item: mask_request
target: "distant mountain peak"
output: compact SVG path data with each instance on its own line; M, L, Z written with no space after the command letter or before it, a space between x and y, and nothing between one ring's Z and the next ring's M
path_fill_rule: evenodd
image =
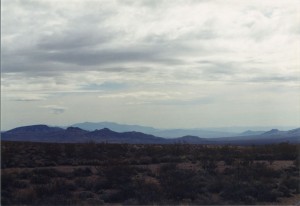
M76 127L68 127L66 130L66 131L71 132L88 132L80 128Z
M104 135L109 134L117 134L118 132L113 131L108 128L105 128L101 129L97 129L92 132L89 133L94 134L103 134L101 135L106 134Z
M96 130L96 131L109 132L113 132L111 129L107 128L102 128L104 129Z
M181 138L181 139L190 140L197 140L201 139L201 138L197 136L187 135L182 137Z
M265 131L258 131L248 130L243 132L239 135L244 136L259 135L265 133Z
M207 139L201 138L197 136L187 135L182 137L176 138L174 139L179 142L194 143L203 143L207 141Z
M288 131L289 135L290 134L300 135L300 128L298 128Z
M277 129L271 129L271 130L264 133L262 134L265 135L270 135L277 134L281 131Z

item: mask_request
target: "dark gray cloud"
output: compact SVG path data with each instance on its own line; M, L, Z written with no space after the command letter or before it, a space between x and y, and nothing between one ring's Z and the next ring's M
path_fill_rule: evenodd
M86 50L83 49L79 50L74 50L66 52L61 51L51 52L45 52L37 53L35 57L37 61L40 60L58 62L80 65L82 66L99 65L113 64L133 62L153 62L167 64L180 64L183 62L178 59L165 56L158 50L137 48L132 48L125 48L102 50L90 50L92 49Z
M110 41L111 37L108 33L106 34L93 34L93 31L86 31L78 30L77 32L71 31L64 31L59 34L49 35L42 37L42 39L37 43L37 47L42 50L54 50L52 51L61 50L76 50L88 47L94 47L100 44L106 43Z
M56 42L52 43L47 43L37 50L25 50L14 53L9 53L3 52L3 57L4 59L2 65L4 73L19 72L29 72L32 76L32 72L36 72L38 76L44 72L48 73L52 71L56 72L71 71L78 71L87 70L91 71L95 70L99 71L116 72L140 72L149 70L149 66L147 69L147 63L154 63L159 65L179 65L185 62L179 57L171 55L172 52L158 46L156 47L129 47L114 49L100 49L82 48L88 46L82 42L76 43L74 40L74 44L66 43L69 46L60 45ZM121 65L125 63L146 63L143 67L133 67L125 68ZM174 51L175 54L178 51Z

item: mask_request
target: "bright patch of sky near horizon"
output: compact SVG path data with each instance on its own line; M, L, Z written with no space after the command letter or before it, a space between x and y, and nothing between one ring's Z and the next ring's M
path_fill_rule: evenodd
M1 130L9 129L17 126L41 123L53 125L69 125L76 122L93 121L111 121L121 123L147 125L162 128L183 128L256 125L265 126L277 125L286 126L300 126L300 70L300 10L300 2L296 0L254 0L250 1L232 0L143 0L139 1L127 0L89 0L85 1L65 0L56 1L52 0L3 0L1 4L2 22L1 52L2 58L1 97Z

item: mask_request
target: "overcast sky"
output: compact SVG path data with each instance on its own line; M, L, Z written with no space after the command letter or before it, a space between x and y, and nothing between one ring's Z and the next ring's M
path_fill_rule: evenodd
M1 0L1 44L2 68L1 87L2 92L1 103L1 129L4 130L23 125L42 123L53 125L69 125L73 123L88 121L96 122L109 121L121 123L146 125L162 128L182 128L263 125L300 126L300 58L300 2L296 0L189 0L93 0Z

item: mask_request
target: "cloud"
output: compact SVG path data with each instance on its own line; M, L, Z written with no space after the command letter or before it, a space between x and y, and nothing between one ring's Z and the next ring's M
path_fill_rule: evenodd
M139 104L142 111L150 107L178 106L178 111L188 114L186 105L196 108L198 104L207 107L207 110L215 110L212 105L225 101L227 92L233 90L232 85L241 89L229 94L229 99L236 95L241 100L233 100L238 102L247 97L247 92L269 94L268 98L273 100L280 96L288 97L286 91L291 90L288 94L292 96L298 95L295 88L299 88L299 35L298 0L283 1L279 0L254 0L250 2L235 0L226 1L186 0L163 1L153 0L135 1L127 0L121 1L95 0L79 1L58 1L46 0L42 1L34 0L28 1L2 0L1 63L1 89L9 104L20 106L22 100L33 106L36 101L42 101L46 105L55 105L59 97L68 99L67 108L89 95L91 101L84 104L107 104L117 111L129 104ZM221 110L234 112L237 107L219 105ZM260 102L260 108L264 108L263 97L255 97L252 101ZM294 102L293 111L287 114L295 114L298 108ZM94 106L94 112L90 115L96 114L99 108ZM86 113L91 107L87 106L83 109ZM59 113L66 110L51 110ZM126 108L119 114L126 114ZM209 115L205 118L210 119Z
M109 34L105 34L102 36L92 36L93 34L95 35L95 31L80 31L80 30L76 32L72 30L70 31L62 31L58 34L53 34L45 36L42 37L37 44L37 48L41 50L48 51L56 51L61 50L66 51L82 49L104 43L111 39L110 38Z
M66 52L58 51L41 53L37 53L34 57L36 60L40 60L58 62L83 66L98 65L98 66L110 64L114 65L123 63L148 62L159 62L165 64L179 64L183 61L178 59L173 59L170 57L164 57L161 51L150 48L140 48L130 47L128 48L118 48L106 50L90 50L92 49L86 50L83 49L79 50L74 50Z
M82 86L82 89L85 90L109 90L107 91L114 90L123 90L128 88L128 85L124 83L112 82L105 82L101 84L99 84L93 83Z
M170 98L170 94L164 92L146 91L139 91L137 92L132 92L109 94L100 95L97 97L102 98L127 98L144 99L151 99L155 97L156 98L164 99L168 99Z
M56 114L61 114L65 112L66 110L66 108L58 105L44 105L46 106L41 106L41 108L45 108L49 110L51 113Z
M158 68L167 73L170 66L180 74L183 65L189 73L189 67L193 67L195 61L202 61L207 60L216 63L203 70L206 74L215 74L211 77L216 78L225 72L230 71L223 66L233 66L223 64L237 58L245 68L248 56L266 58L272 50L278 57L283 52L274 50L278 44L280 50L284 49L292 51L295 46L277 40L283 39L288 40L295 37L289 31L295 27L290 21L296 14L296 10L292 6L295 1L291 1L289 5L277 1L270 3L257 4L239 3L232 1L226 4L213 1L188 1L184 3L180 1L169 2L165 1L149 1L125 3L118 1L111 3L107 1L96 2L92 1L83 2L75 1L73 5L63 2L58 6L50 1L34 1L23 3L13 1L4 3L3 13L5 17L3 23L3 73L17 72L37 75L54 73L59 74L77 71L100 71L129 72L138 69L141 65L153 69ZM235 78L244 74L243 70L235 69ZM17 17L24 20L19 22L14 21ZM15 17L10 16L11 11L15 12ZM15 26L19 28L17 34L14 30ZM131 68L129 69L112 69L108 68ZM225 60L222 65L217 63Z
M34 94L26 93L28 94L21 93L23 94L15 93L8 93L10 94L5 94L8 96L9 100L14 101L26 102L37 101L42 101L47 99L47 96L43 94Z

